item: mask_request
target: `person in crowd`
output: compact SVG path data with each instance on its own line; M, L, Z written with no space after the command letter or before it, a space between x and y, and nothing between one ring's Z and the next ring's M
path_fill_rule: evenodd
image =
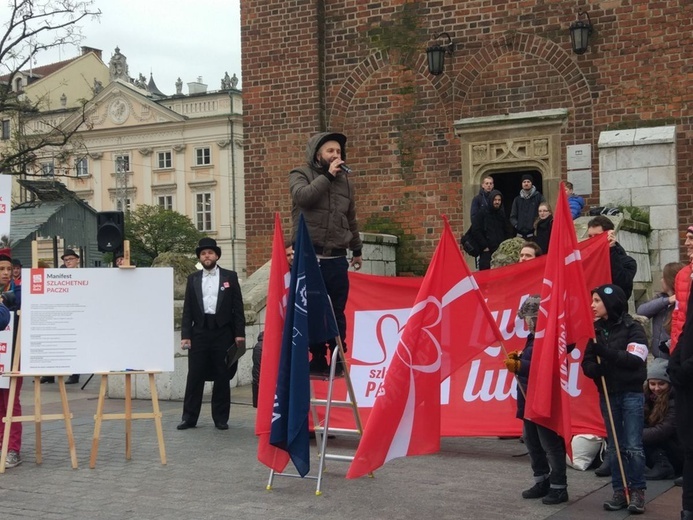
M256 344L253 349L252 359L253 363L252 370L252 395L253 407L257 408L258 404L260 376L261 368L262 351L264 336L264 331L259 333ZM289 241L285 241L285 253L289 268L290 270L293 263L294 253L293 244Z
M534 240L544 252L548 252L549 243L550 239L553 221L552 211L550 205L546 202L539 203L538 212L538 216L534 224L534 230L535 238Z
M15 286L21 285L22 279L22 264L20 260L16 258L12 260L12 273L13 279Z
M485 176L482 180L481 187L478 194L474 196L471 204L470 219L472 221L482 208L487 208L491 206L491 192L494 188L494 181L492 176Z
M17 312L21 306L21 285L16 285L13 276L13 263L8 250L0 250L0 285L2 289L0 299L0 329L4 329L8 326L10 319L10 311ZM22 422L13 422L11 426L5 468L12 468L22 463L21 455L22 427ZM13 410L13 416L22 416L20 396L23 378L16 378L16 392L13 404L9 403L9 389L0 389L0 418L4 418L11 405ZM5 423L0 419L0 444L4 436ZM12 338L15 346L16 346L16 338Z
M231 372L226 363L227 350L235 342L239 347L245 343L245 321L242 296L236 272L218 267L217 262L221 256L221 250L214 239L205 237L200 240L196 249L196 255L203 268L188 277L184 299L181 327L181 348L188 351L188 371L184 398L182 419L176 429L183 430L196 427L201 409L204 386L208 374L212 374L213 384L211 406L212 416L216 429L227 430L230 410L230 382Z
M585 205L585 201L583 197L574 194L574 188L572 183L566 181L564 184L565 190L568 197L568 201L571 213L573 220L577 219L580 215Z
M628 508L629 512L639 514L645 512L645 457L643 448L644 386L647 375L646 361L648 353L646 334L642 326L629 315L626 294L617 284L605 284L593 290L591 306L595 317L595 339L588 341L581 367L586 376L594 380L599 392L600 406L609 439L606 452L612 476L613 497L602 504L605 510L613 511ZM614 434L617 438L626 478L624 483L620 472L615 448ZM607 398L610 404L611 418L606 404Z
M686 309L686 318L682 331L672 352L668 367L668 375L676 393L676 426L679 440L683 449L683 469L682 478L680 482L683 486L681 520L693 520L693 305L690 292ZM693 234L693 230L689 227L689 232Z
M600 234L606 232L610 248L610 261L612 282L623 290L628 300L631 296L633 287L633 282L637 269L637 263L633 258L627 255L624 249L617 241L613 222L607 216L599 215L591 219L588 223L588 236L591 238Z
M671 329L671 342L670 347L672 352L676 347L678 339L682 331L683 325L686 320L687 312L687 307L693 275L692 269L693 265L693 225L687 227L684 244L689 263L682 268L676 276L674 284L675 306L672 312Z
M545 198L536 188L533 184L533 176L525 173L522 177L522 188L519 194L513 201L510 216L510 221L517 235L525 239L530 239L534 237L534 224L535 220L538 216L538 208L540 203L545 202Z
M292 202L292 241L295 240L300 217L302 213L313 244L327 292L330 298L342 344L346 352L346 337L347 325L345 311L349 290L348 270L350 266L358 270L362 265L362 243L356 216L354 183L350 181L345 163L346 157L346 135L335 132L323 132L313 136L308 140L306 152L306 164L291 171L289 175L289 185ZM310 364L310 373L324 375L330 371L325 357L328 348L333 352L337 346L334 339L326 343L322 342L309 345L312 357ZM340 362L334 372L342 376L344 368ZM347 248L352 251L352 259L347 261Z
M525 241L522 245L520 250L519 257L519 263L525 262L541 256L543 252L540 246L534 242L530 241Z
M526 499L542 498L543 504L554 505L568 501L566 466L566 453L564 439L554 431L524 418L525 396L522 390L527 391L534 340L534 335L540 303L540 295L531 295L524 300L518 312L518 316L525 321L530 333L527 337L524 349L520 352L516 351L509 353L504 363L508 371L517 375L519 385L522 389L517 391L517 418L523 420L523 440L528 450L535 483L532 487L522 492L522 497Z
M644 420L643 440L647 469L644 476L648 480L656 480L673 479L677 468L680 472L683 455L676 431L674 394L667 370L668 361L664 359L654 359L648 367L647 378L644 391L645 400L644 409L645 413Z
M491 206L487 207L481 209L472 222L471 232L474 239L481 251L479 258L479 270L491 269L491 256L498 248L503 241L511 237L511 233L508 221L502 206L502 195L500 191L494 190L491 193Z
M80 256L72 249L66 249L61 257L61 259L65 268L80 268ZM65 384L78 384L80 380L80 374L72 374L65 380ZM43 376L40 380L41 383L54 383L54 376Z
M686 266L682 263L676 262L672 262L665 265L663 269L661 281L661 291L652 299L639 305L636 311L637 314L651 319L652 325L652 335L650 351L655 358L669 358L669 354L660 350L660 345L665 344L671 339L667 329L671 327L671 317L676 299L674 293L674 281L679 271Z

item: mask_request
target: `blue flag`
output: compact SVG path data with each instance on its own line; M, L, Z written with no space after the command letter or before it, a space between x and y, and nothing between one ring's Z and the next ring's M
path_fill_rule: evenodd
M335 338L339 334L331 305L316 256L302 215L301 214L296 238L294 263L292 267L285 324L283 334L270 439L270 444L288 452L299 474L303 477L309 472L310 465L308 416L310 409L309 345Z

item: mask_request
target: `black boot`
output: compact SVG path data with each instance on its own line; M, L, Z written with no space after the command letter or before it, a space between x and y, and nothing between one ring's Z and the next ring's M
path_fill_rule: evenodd
M544 497L548 495L550 490L550 483L548 478L540 482L535 483L535 485L528 489L522 492L522 498L527 499L531 499L540 498Z
M550 488L549 493L542 499L542 503L546 505L554 505L559 504L564 502L568 502L569 498L567 491L567 488Z
M673 479L675 475L674 469L668 458L663 450L657 450L653 455L654 463L651 469L646 469L644 476L648 480L662 480Z
M53 376L42 376L40 379L40 384L49 383L54 383L55 381L55 377Z
M310 374L324 376L329 371L329 367L327 363L326 356L327 349L325 344L311 344L309 348L312 358L309 365L309 370Z
M65 382L65 384L78 384L80 379L80 375L78 374L72 374L74 375L70 375Z
M674 485L680 487L683 485L683 478L682 476L675 479L674 480Z
M600 466L594 472L596 476L600 477L604 477L611 476L611 470L610 465L608 459L604 459L604 460Z
M681 512L681 520L693 520L693 511L683 510Z

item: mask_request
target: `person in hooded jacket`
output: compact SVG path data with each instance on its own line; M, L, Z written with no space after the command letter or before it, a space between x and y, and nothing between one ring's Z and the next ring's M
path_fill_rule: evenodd
M531 295L524 300L518 312L518 317L526 321L530 333L527 337L524 349L520 352L510 352L504 362L508 371L517 375L519 387L517 394L517 418L523 420L523 440L528 450L535 483L532 487L522 492L522 497L526 499L542 498L543 504L554 505L568 501L566 467L566 452L564 439L556 432L534 422L524 418L525 402L534 343L534 335L540 303L540 295Z
M490 269L491 259L492 254L497 250L501 243L512 235L507 218L503 209L502 193L496 189L491 192L491 206L485 207L480 210L472 221L471 233L482 252L479 256L479 270L483 270Z
M677 470L681 469L680 461L683 457L676 431L676 411L674 397L674 393L667 370L668 361L664 359L654 359L648 367L647 379L644 391L645 396L643 442L647 467L645 474L646 480L656 480L673 479Z
M306 164L292 170L289 175L289 185L292 202L292 242L295 241L300 215L302 214L317 256L322 276L332 304L341 340L346 350L345 340L347 328L345 310L349 289L348 270L350 266L358 270L362 265L362 245L356 215L354 186L344 169L347 136L336 132L323 132L312 136L307 143L306 154ZM329 369L325 356L328 346L332 351L336 345L335 340L325 343L311 344L309 348L312 355L310 369L311 373L324 375ZM344 373L341 364L336 367L337 375ZM347 260L347 248L352 251L352 260Z
M693 520L693 301L693 290L688 294L686 317L681 334L671 355L668 367L668 374L676 392L677 408L676 421L678 436L684 452L683 463L683 486L681 520Z
M534 225L535 233L535 241L539 246L543 252L548 253L549 245L553 222L553 216L551 206L546 202L542 202L538 208L538 217L535 221Z
M595 339L588 342L582 363L582 368L586 376L594 380L599 392L601 410L608 436L607 455L612 472L613 497L603 503L604 509L614 511L626 508L632 513L639 514L645 512L645 458L643 446L643 427L644 405L643 385L647 376L646 360L648 355L647 338L643 327L627 313L628 305L625 293L618 285L606 284L592 290L592 308L595 318ZM614 433L618 442L627 482L622 480L615 449ZM606 402L607 398L610 404L614 425L613 432Z
M527 239L533 239L534 235L534 224L535 220L538 216L538 208L540 203L545 202L545 198L536 188L533 184L533 176L525 173L522 177L522 188L519 194L513 201L510 216L510 221L518 236Z

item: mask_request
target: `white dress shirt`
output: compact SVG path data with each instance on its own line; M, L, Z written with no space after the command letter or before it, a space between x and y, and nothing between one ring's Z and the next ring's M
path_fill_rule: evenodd
M202 291L204 314L215 314L216 310L219 287L219 269L217 265L215 268L211 270L203 269L202 284Z

